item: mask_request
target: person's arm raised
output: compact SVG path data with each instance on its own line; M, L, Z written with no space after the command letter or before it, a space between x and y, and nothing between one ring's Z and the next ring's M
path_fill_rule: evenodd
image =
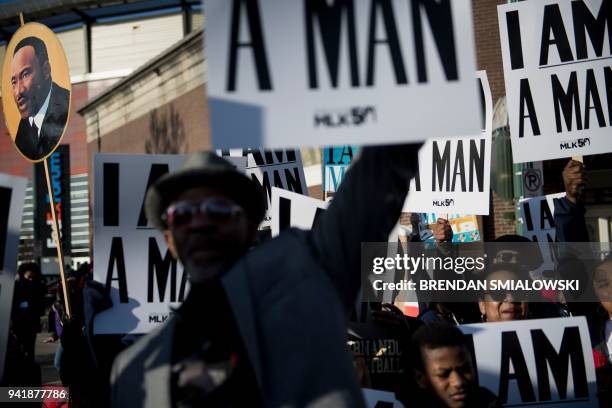
M554 199L554 219L557 241L562 242L588 242L589 240L585 219L585 208L583 200L584 190L588 182L588 177L586 176L583 163L573 160L569 160L562 173L566 193L566 197Z
M360 268L362 242L386 242L389 234L399 218L409 187L409 182L418 169L418 151L422 143L418 144L363 148L359 156L351 166L327 210L319 219L311 233L313 246L318 259L334 284L348 314L351 309L361 283Z

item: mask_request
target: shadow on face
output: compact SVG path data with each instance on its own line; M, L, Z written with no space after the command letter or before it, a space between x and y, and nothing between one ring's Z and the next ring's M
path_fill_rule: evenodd
M519 301L513 297L512 293L508 291L504 291L499 293L485 292L482 298L479 302L480 311L486 322L510 321L526 319L528 311L528 302L523 301ZM487 275L488 286L490 287L490 281L496 281L505 282L522 279L517 273L509 270L498 270Z
M423 364L423 371L415 370L415 378L420 387L433 393L438 400L444 403L446 407L457 408L470 406L470 400L476 386L474 372L469 354L465 346L443 346L435 348L421 347L421 353Z
M600 303L612 319L612 260L603 263L596 268L593 275L593 286Z
M164 234L170 250L173 255L178 258L189 271L191 280L197 282L207 280L216 276L229 265L241 257L253 243L256 231L256 226L249 222L244 211L237 211L233 216L218 216L223 209L238 208L237 204L228 194L211 188L200 187L190 189L178 196L171 204L169 208L183 206L197 210L193 212L183 211L176 217L169 218L168 227ZM203 202L211 205L203 205L208 210L201 210Z

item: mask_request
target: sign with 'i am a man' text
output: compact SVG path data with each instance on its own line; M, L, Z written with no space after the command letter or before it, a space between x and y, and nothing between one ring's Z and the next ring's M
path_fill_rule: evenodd
M174 309L184 300L189 288L188 277L181 264L170 253L161 231L154 228L147 218L145 211L145 199L148 189L161 177L180 168L185 159L184 155L148 155L96 154L94 164L94 280L103 283L110 294L113 306L96 315L94 329L94 334L137 333L147 333L167 320ZM245 171L246 159L242 157L227 158L241 172Z
M612 152L612 3L608 0L542 0L507 4L498 7L498 14L513 157L515 163Z
M475 57L471 5L469 0L206 0L206 51L209 105L213 144L216 149L257 147L274 148L312 146L385 144L421 140L431 137L473 134L478 133L479 111L477 91L473 83Z

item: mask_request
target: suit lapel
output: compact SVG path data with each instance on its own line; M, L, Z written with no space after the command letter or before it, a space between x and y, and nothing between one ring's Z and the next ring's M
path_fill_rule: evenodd
M263 374L257 334L253 309L253 305L245 270L245 263L244 259L229 270L222 278L222 282L223 286L226 291L228 301L230 305L244 345L247 351L249 359L255 373L259 387L263 395Z
M263 375L258 340L256 333L254 314L252 308L251 295L244 268L244 262L240 262L222 277L222 283L224 288L244 345L256 376L259 387L263 394ZM144 406L149 408L171 406L171 364L173 340L176 321L176 317L170 317L166 324L157 337L157 344L152 345L150 355L145 359L144 366L145 371L143 384L147 392Z
M145 399L144 406L149 408L158 407L171 407L171 364L173 337L176 321L174 317L170 317L164 327L158 334L156 339L157 344L152 347L152 352L146 358L144 364L144 388L147 390Z
M41 133L41 140L44 140L47 148L50 148L49 143L55 143L56 135L61 135L64 123L62 123L61 118L58 118L58 112L61 112L62 108L62 101L58 99L58 90L53 82L52 86L49 104L42 124ZM48 136L43 139L42 135Z
M21 119L18 130L17 135L15 142L17 146L25 156L30 157L34 157L36 153L38 138L32 131L32 129L29 123L28 119Z

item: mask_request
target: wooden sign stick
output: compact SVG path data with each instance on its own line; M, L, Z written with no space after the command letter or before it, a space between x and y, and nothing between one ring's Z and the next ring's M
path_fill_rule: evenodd
M64 262L61 243L59 235L59 227L56 214L55 207L49 173L48 159L44 159L44 165L45 173L51 210L53 225L53 234L56 246L58 262L60 271L60 275L64 297L64 302L67 316L69 319L72 317L70 303L68 295L67 284L64 271Z
M577 161L584 164L584 161L583 156L572 156L571 159L575 161Z
M49 172L48 159L43 160L45 172L47 186L53 224L53 235L56 246L58 262L59 265L61 282L64 296L64 303L67 317L70 319L72 316L69 297L68 294L67 284L64 271L64 262L59 234L59 227L55 210L55 206ZM24 21L23 13L19 13L21 27L25 24Z

